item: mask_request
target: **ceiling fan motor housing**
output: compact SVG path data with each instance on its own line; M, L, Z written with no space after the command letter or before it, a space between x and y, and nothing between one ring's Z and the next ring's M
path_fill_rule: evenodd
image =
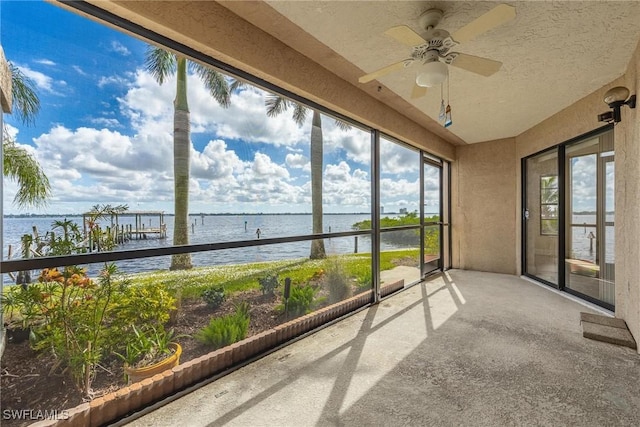
M438 9L429 9L420 15L418 20L420 28L427 30L434 28L438 25L443 16L443 11Z
M413 59L420 60L425 60L429 54L429 52L435 52L441 57L445 57L448 53L450 49L457 44L446 30L436 29L434 30L429 30L425 38L426 43L418 46L413 47L412 53L411 55Z

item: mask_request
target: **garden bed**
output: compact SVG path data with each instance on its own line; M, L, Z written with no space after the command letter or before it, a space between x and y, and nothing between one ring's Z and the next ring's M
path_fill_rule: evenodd
M282 311L282 286L277 289L277 296L257 288L257 283L273 274L275 264L241 266L242 274L236 279L224 281L224 277L235 277L228 268L223 272L213 269L178 273L170 272L157 276L136 276L136 284L144 287L130 294L137 298L145 294L142 289L154 291L156 302L161 296L154 283L163 282L162 288L184 289L178 309L166 328L173 328L182 349L181 364L172 370L130 386L126 384L122 360L114 355L101 360L92 379L89 396L84 396L68 370L61 369L59 362L50 352L32 350L28 341L20 344L8 343L2 359L0 385L2 389L1 402L3 413L3 425L14 426L28 425L40 411L58 411L58 417L66 417L68 409L80 416L71 416L76 421L66 425L102 424L211 376L346 314L369 303L371 299L371 291L366 289L357 272L359 268L364 270L357 256L352 258L349 272L331 265L336 263L310 261L280 266L279 275L292 277L305 288L315 288L308 303L312 313L290 320ZM195 339L195 335L210 323L212 318L221 318L234 313L239 303L246 303L249 307L249 324L246 339L217 351ZM215 308L199 297L209 283L222 283L229 293L223 303ZM388 268L406 263L415 263L415 258L402 251L388 256L391 260ZM403 288L403 280L393 284L385 284L381 290L382 297ZM144 304L134 303L135 309L127 308L130 316L144 318L134 313L149 313Z
M2 410L61 410L71 408L84 402L81 394L69 373L54 369L56 360L53 356L31 350L28 340L18 344L8 343L2 356L0 386L2 390L1 397ZM174 328L176 335L189 335L178 340L183 348L181 360L188 361L211 352L211 348L197 341L192 335L207 325L211 317L232 313L236 302L246 301L251 304L251 318L248 335L251 336L272 328L280 323L284 322L284 317L276 314L274 309L280 302L278 297L262 295L259 290L249 290L235 295L215 310L200 300L183 300ZM110 393L126 385L122 360L115 356L102 365L92 385L94 398ZM2 426L19 426L28 425L31 421L2 419Z

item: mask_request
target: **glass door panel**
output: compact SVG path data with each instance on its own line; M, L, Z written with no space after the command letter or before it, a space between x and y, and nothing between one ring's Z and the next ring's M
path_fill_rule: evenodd
M536 277L552 284L558 285L559 202L558 150L554 149L527 159L524 165L525 185L525 202L523 219L524 223L525 239L524 251L525 255L525 273Z
M385 136L380 136L380 168L379 172L380 210L380 253L381 265L395 265L393 269L381 271L380 275L383 285L388 284L390 274L395 281L404 280L404 285L409 285L420 280L421 274L421 233L420 229L421 159L420 151L416 149Z
M442 205L442 165L425 157L423 168L424 195L422 219L423 231L423 266L422 271L423 275L442 268L442 234L443 220L442 216L443 212Z
M590 298L613 306L615 290L614 285L614 255L613 251L614 237L614 189L613 185L614 175L613 134L610 132L570 146L566 148L566 170L567 214L565 264L565 287Z

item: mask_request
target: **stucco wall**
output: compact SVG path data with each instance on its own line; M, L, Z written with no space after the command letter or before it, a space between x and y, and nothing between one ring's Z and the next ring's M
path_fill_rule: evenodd
M640 202L640 123L640 110L624 107L622 111L622 121L614 127L615 151L615 167L616 221L615 246L616 316L625 320L636 340L640 342L640 262ZM640 46L636 50L624 75L520 135L516 137L516 156L514 160L518 176L520 176L520 158L601 127L603 123L597 121L597 115L609 109L603 101L605 92L612 87L621 85L625 86L633 93L637 93L639 88ZM519 213L522 188L518 180L517 196ZM516 232L517 245L515 250L520 251L520 233ZM520 229L520 216L516 215L516 230ZM521 273L521 267L518 262L517 270Z
M616 317L621 317L626 321L637 342L640 342L640 180L640 108L632 109L623 106L622 120L615 128L615 191L616 223L615 240L616 265L615 269L616 279ZM630 89L631 93L637 94L640 87L640 44L628 68L623 81L624 86Z
M457 268L515 274L517 262L514 251L515 239L516 183L518 179L514 165L515 151L515 142L513 138L457 147L457 159L452 168L453 212L452 232L453 244L453 266Z
M5 58L3 50L0 45L0 102L2 113L9 113L11 110L12 101L11 84L11 77L8 64Z
M363 123L377 128L395 137L449 160L454 159L455 147L417 123L372 97L358 87L338 77L325 68L234 14L228 9L213 1L116 1L90 0L97 6L221 61Z

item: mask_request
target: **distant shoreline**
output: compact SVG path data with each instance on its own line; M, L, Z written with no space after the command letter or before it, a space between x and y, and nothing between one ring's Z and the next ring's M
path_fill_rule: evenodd
M298 212L300 213L192 213L188 216L267 216L281 216L304 215L313 215L311 213ZM48 214L7 214L2 217L5 218L38 218L61 217L82 217L83 214ZM370 215L372 212L353 212L349 213L324 213L323 216L330 215ZM172 213L163 213L164 216L176 216ZM155 216L158 214L150 213L146 215L141 216ZM389 212L384 215L393 214L400 214L396 212ZM125 215L128 212L124 212Z

